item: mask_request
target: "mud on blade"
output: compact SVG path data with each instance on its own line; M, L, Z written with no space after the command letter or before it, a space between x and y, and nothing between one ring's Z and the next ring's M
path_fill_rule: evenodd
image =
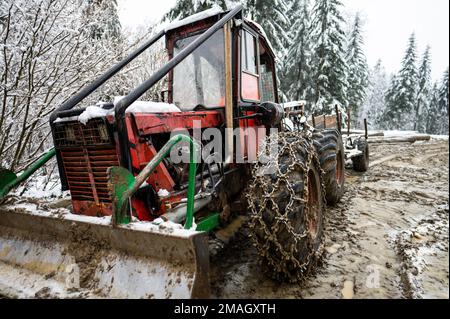
M149 223L135 223L114 228L109 225L109 219L100 219L93 217L70 215L59 218L33 214L20 210L10 210L0 209L0 294L11 297L28 298L44 297L55 298L105 297L110 298L203 298L209 296L209 259L206 233L196 232L180 229L165 228Z

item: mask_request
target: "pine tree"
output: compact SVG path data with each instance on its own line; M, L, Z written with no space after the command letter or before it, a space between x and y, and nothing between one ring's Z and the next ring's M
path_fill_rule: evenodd
M346 59L348 67L348 78L347 76L348 83L347 98L353 114L359 114L359 109L365 99L368 85L368 67L366 58L363 49L362 24L359 13L355 17L351 32L350 33L347 49Z
M366 97L358 115L358 123L362 127L364 118L366 118L371 129L381 129L380 125L381 117L386 107L385 100L384 98L389 86L387 74L381 60L378 60L375 66L369 71L368 80L369 84L366 93Z
M439 134L449 135L449 68L445 72L439 88L438 95L438 106L439 128Z
M310 50L311 46L310 41L310 19L309 0L295 0L290 10L293 14L293 22L289 33L290 39L289 49L285 57L283 67L283 71L279 73L282 78L282 91L286 93L287 97L292 100L299 100L303 99L308 100L312 97L313 91L313 87L311 84L311 77L310 60L311 62Z
M426 115L426 132L429 134L439 134L439 125L436 124L439 122L439 93L438 84L435 82L431 90L430 95L430 99L429 103L428 112Z
M312 39L313 73L315 89L314 96L315 105L312 110L316 113L330 113L335 104L343 106L347 106L346 90L347 85L346 74L347 70L344 47L345 39L345 34L342 28L344 20L341 14L342 3L338 0L317 0L313 9L312 30Z
M410 130L414 128L414 113L416 102L418 77L417 79L416 58L417 60L415 36L413 33L409 39L409 43L403 60L402 61L402 67L399 73L396 77L396 81L393 82L386 97L387 108L384 116L385 125L391 129Z
M121 26L117 8L117 0L85 0L83 11L84 18L89 22L89 31L92 39L96 40L110 38L120 39L121 33Z
M422 60L418 72L418 80L417 95L415 109L415 113L414 130L421 132L426 132L426 115L428 111L430 99L431 87L431 65L430 48L428 45L422 57Z
M378 120L381 129L388 130L388 129L397 128L399 125L398 120L399 116L393 117L393 115L396 111L395 106L396 108L395 101L396 95L400 88L400 83L397 75L394 74L391 78L390 83L385 95L385 103L386 107L383 113Z
M287 34L289 29L289 27L292 22L287 15L289 11L289 0L243 0L244 8L244 13L246 17L257 22L262 27L274 48L276 52L275 53L281 62L283 57L286 53L286 49L290 40ZM278 67L282 67L280 64Z

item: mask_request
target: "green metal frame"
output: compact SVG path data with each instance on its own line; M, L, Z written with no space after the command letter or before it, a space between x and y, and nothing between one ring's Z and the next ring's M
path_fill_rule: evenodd
M9 192L12 189L27 179L37 170L41 167L56 154L55 148L52 148L46 152L34 163L24 170L22 174L18 176L13 172L9 170L5 169L0 169L0 200L4 198Z
M195 164L196 152L194 141L188 136L179 134L170 138L170 139L135 178L127 169L120 167L112 167L108 168L108 185L113 201L113 215L112 219L113 225L120 224L128 224L131 220L129 205L129 201L139 188L148 178L155 169L170 152L174 146L183 141L190 143L190 154L189 175L187 197L187 207L186 220L184 228L189 230L193 224L193 214L195 190L196 162Z
M207 232L212 230L219 226L220 222L220 214L218 213L214 213L202 219L197 225L196 230L199 231L203 231Z

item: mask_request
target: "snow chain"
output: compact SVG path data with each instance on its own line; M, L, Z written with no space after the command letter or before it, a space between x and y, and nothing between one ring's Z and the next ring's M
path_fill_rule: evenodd
M314 243L308 231L311 214L308 205L308 172L311 165L315 165L320 175L320 182L323 196L318 198L323 201L323 207L325 211L325 190L322 177L323 173L320 163L313 145L310 132L284 132L278 134L278 148L277 160L279 161L282 155L293 157L287 168L283 173L277 162L275 178L260 174L261 170L268 164L255 163L253 168L252 178L246 191L246 197L251 212L249 225L250 229L250 235L254 244L272 276L279 280L286 280L290 282L301 282L314 266L322 254L323 244L321 238L318 248ZM293 209L303 204L304 209L302 214L304 229L303 233L297 233L293 225L294 220L289 219L288 215L295 216ZM303 191L297 195L289 179L290 174L297 170L303 174ZM284 211L280 211L275 194L279 190L289 192L286 197L287 205ZM276 235L282 226L294 240L287 245L280 242ZM263 220L263 213L269 203L275 220L269 225ZM297 259L299 243L306 241L308 254L305 258ZM255 232L262 229L265 239L258 239ZM303 159L298 159L299 150L306 157ZM267 152L270 141L268 141L262 150ZM275 249L277 257L270 252ZM262 196L258 196L258 192L262 192ZM322 219L326 218L323 213Z

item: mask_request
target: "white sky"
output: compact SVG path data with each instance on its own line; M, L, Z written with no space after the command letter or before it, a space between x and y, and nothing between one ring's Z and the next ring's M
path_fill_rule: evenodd
M449 64L449 0L342 0L348 13L352 14L358 11L362 13L365 20L365 50L368 61L372 67L380 57L388 72L397 72L406 48L408 39L411 33L415 31L418 48L418 55L421 56L427 44L431 45L432 63L432 75L435 80L440 78ZM123 26L132 28L138 25L157 21L175 4L176 0L118 0L119 14Z

